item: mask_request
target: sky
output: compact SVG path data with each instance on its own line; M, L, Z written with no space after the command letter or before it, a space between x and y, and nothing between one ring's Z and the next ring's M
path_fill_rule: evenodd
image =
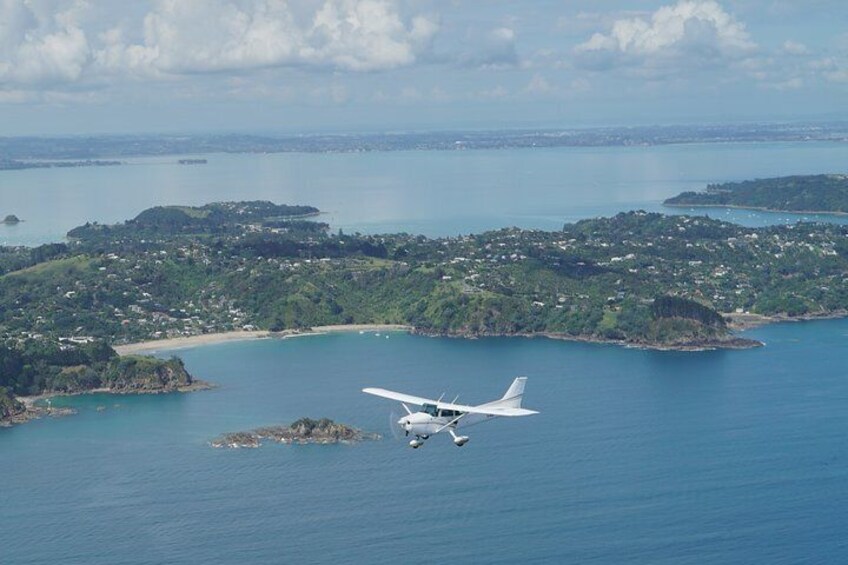
M842 0L626 0L132 0L0 0L0 135L67 135L106 133L242 132L284 133L574 127L827 120L848 120L848 5Z

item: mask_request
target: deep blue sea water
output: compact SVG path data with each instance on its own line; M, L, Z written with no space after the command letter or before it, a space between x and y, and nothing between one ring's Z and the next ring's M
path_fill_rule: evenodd
M650 351L536 339L438 339L398 335L351 334L233 343L174 351L198 377L220 384L216 390L183 395L147 396L96 395L55 400L80 409L76 416L0 430L0 564L82 564L449 563L847 563L848 555L848 319L769 326L748 333L768 344L758 350L687 353ZM844 172L848 143L699 145L662 147L315 155L211 155L208 166L179 167L172 158L139 159L126 167L0 172L0 214L15 213L27 221L15 227L0 226L0 243L29 244L60 240L67 229L88 220L118 222L156 204L257 198L318 205L335 229L451 235L510 225L555 229L564 222L636 208L660 210L662 198L712 182L803 173ZM416 452L390 434L393 403L361 394L362 386L382 386L425 396L456 395L470 403L497 398L518 374L530 377L525 402L542 415L470 427L471 443L460 449L438 435ZM207 446L220 433L291 421L302 416L329 417L387 435L383 441L352 446L268 446L258 450L223 451ZM712 215L752 225L799 220L794 215L712 210Z
M56 400L79 408L80 414L60 420L43 420L0 432L0 544L3 563L153 564L158 563L429 563L448 559L451 563L845 563L848 559L848 363L848 320L770 326L749 333L768 344L759 350L678 353L523 338L464 340L391 335L351 334L233 343L176 351L196 375L221 385L214 391L168 396L90 396ZM421 395L460 394L461 401L476 402L498 397L517 374L529 376L525 404L543 412L537 416L469 427L470 443L460 449L439 435L415 452L390 433L393 403L359 393L363 386L382 386ZM219 433L293 420L304 415L329 417L386 434L385 440L353 446L267 446L257 450L215 450L206 443Z

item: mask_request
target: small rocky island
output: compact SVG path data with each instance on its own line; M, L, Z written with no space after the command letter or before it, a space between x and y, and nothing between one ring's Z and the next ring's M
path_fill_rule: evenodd
M248 431L228 433L222 435L212 440L209 444L215 448L257 448L263 446L263 440L268 440L284 444L320 444L324 445L341 443L346 444L356 443L366 440L380 440L381 436L375 433L367 432L336 422L327 418L316 420L309 418L302 418L287 426L270 426Z
M10 225L15 225L21 222L21 221L17 216L13 214L8 214L10 215L6 215L2 222L3 224Z
M37 402L38 398L29 397L22 401L17 399L4 387L0 387L0 427L6 427L45 417L56 418L76 414L76 410L69 407L54 407L49 401Z

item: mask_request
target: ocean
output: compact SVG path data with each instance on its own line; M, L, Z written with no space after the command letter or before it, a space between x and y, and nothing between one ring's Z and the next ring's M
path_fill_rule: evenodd
M845 362L848 319L769 326L748 333L768 345L748 351L665 352L527 338L439 339L398 334L347 334L241 342L174 351L195 375L221 385L213 391L163 396L85 396L54 401L80 409L78 415L0 430L0 459L3 563L155 564L242 563L429 563L444 559L454 563L839 563L848 560L848 438L848 367ZM541 411L541 415L469 427L470 443L457 449L447 436L433 436L422 449L412 450L390 430L400 406L359 392L364 386L380 386L425 396L456 395L469 404L498 398L516 375L529 376L524 405ZM265 446L259 449L226 450L212 449L207 442L220 433L291 421L303 416L330 418L384 434L384 440L349 446Z
M180 356L194 375L220 385L212 391L158 396L93 395L56 399L54 404L77 407L79 414L0 430L0 563L11 564L410 563L586 563L611 564L848 563L848 362L848 319L772 325L745 332L767 346L747 351L665 352L529 338L446 339L370 332L239 342L156 353ZM0 173L3 213L16 213L28 222L1 232L20 242L50 241L81 220L116 221L154 204L250 198L314 204L328 211L326 219L342 229L420 231L437 235L511 223L537 228L633 205L645 208L678 191L717 181L840 169L848 146L834 144L762 145L615 149L342 155L211 156L206 169L146 161L120 168ZM529 377L524 404L542 414L468 428L470 442L460 449L440 435L414 451L391 432L401 406L359 392L365 386L379 386L423 396L460 396L460 403L493 400L520 374ZM207 442L221 433L290 422L303 416L330 418L385 435L383 440L348 446L267 446L254 450L214 450ZM793 215L740 213L750 222L792 221ZM597 191L578 190L597 181Z

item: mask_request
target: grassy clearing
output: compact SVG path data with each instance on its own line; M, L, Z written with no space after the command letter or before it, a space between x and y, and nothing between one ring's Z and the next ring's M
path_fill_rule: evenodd
M58 259L49 261L16 271L8 273L0 278L13 277L21 277L33 281L38 279L51 277L56 275L82 271L88 268L92 262L92 258L85 256L76 256L74 257Z

